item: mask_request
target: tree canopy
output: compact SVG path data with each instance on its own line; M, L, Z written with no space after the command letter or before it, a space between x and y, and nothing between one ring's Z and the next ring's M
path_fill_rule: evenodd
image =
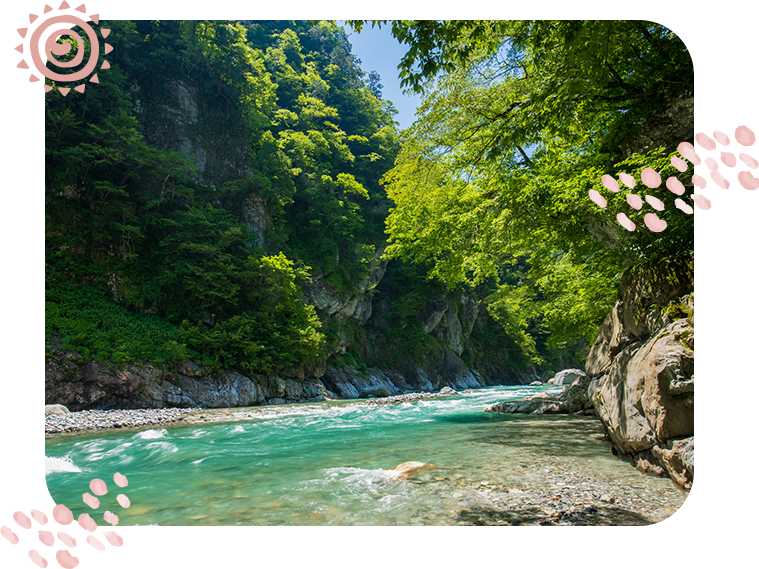
M664 187L642 190L669 206L660 216L668 225L663 233L647 231L642 218L650 209L634 210L627 205L624 191L612 196L601 186L601 175L625 172L638 178L645 166L688 183L690 177L673 169L668 159L679 142L692 139L693 69L685 46L672 32L657 24L639 21L392 21L392 34L409 48L399 66L403 85L426 94L415 124L402 136L402 149L393 169L383 179L395 206L386 222L391 242L385 255L434 264L431 273L452 286L490 282L497 288L488 301L493 316L511 320L512 329L546 329L555 345L580 335L590 342L610 305L622 270L637 262L692 252L694 219L671 205L676 196ZM525 260L529 269L516 284L504 276L505 269ZM632 234L618 224L615 215L622 211L640 228ZM602 190L609 204L602 209L587 199L591 189ZM358 30L365 23L351 22Z

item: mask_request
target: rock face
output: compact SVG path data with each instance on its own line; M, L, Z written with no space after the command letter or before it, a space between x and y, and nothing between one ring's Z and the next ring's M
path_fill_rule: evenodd
M623 278L618 299L605 321L587 360L586 368L591 379L587 393L604 425L615 451L630 458L642 472L658 475L668 475L681 486L689 489L693 478L694 389L693 260L664 262L655 268L634 267Z
M257 405L326 400L327 392L319 381L299 381L277 377L249 377L231 370L221 371L206 369L186 361L174 372L164 371L153 365L134 365L122 370L115 370L91 362L84 363L74 354L60 353L47 358L46 381L46 401L61 403L75 411L87 409L132 409L174 407L196 407L209 408L253 406Z

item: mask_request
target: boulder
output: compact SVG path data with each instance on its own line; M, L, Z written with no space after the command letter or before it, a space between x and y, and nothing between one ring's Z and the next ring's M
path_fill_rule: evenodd
M70 413L69 409L63 405L57 404L52 404L50 405L45 405L45 416L54 415L64 415Z
M545 392L525 397L518 401L497 403L484 408L486 412L495 413L519 413L542 414L565 414L582 412L592 408L592 403L588 397L589 378L583 374L577 375L571 385L567 385L561 393L554 395L550 395Z
M389 397L389 391L387 385L376 385L374 386L370 386L363 389L360 394L360 398L365 398L370 396L377 397Z
M643 343L635 343L624 348L614 359L608 373L601 378L594 392L590 395L598 415L604 423L613 444L620 454L633 454L649 449L668 440L692 436L694 427L693 384L694 353L683 342L683 338L692 335L692 329L684 319L666 326L657 336Z
M442 395L449 395L454 394L457 392L455 390L448 386L446 386L441 389L439 393Z
M568 369L562 371L558 373L552 378L548 380L547 385L568 385L572 383L579 377L586 376L585 372L579 369Z
M435 466L425 463L413 461L400 464L392 470L398 473L397 478L402 479L406 479L412 476L414 476L425 470L435 469Z
M539 386L543 384L543 382L538 380L532 382L528 385L533 386Z

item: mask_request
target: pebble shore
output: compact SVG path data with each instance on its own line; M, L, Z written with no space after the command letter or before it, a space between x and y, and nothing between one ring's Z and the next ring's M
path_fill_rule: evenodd
M88 410L68 413L61 415L49 415L45 417L45 433L48 434L121 428L129 428L167 424L183 420L188 414L199 410L194 408L181 409L177 408L167 408L163 409L109 410Z
M471 475L455 476L453 480L433 479L428 483L440 485L439 494L448 497L453 504L464 502L466 506L452 510L451 519L441 522L447 525L542 525L601 526L640 526L654 524L666 519L679 509L689 494L670 482L655 490L642 482L645 475L641 474L641 485L631 487L575 470L567 470L546 458L532 465L524 483L513 486L492 479L498 475L483 468L480 481L471 479ZM419 520L424 525L442 523L435 520Z

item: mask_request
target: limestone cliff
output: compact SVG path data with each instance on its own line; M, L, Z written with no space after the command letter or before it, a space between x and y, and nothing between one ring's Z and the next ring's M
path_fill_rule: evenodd
M607 317L591 350L586 365L587 372L591 379L588 394L597 414L604 424L615 451L630 458L642 472L659 475L668 475L681 486L689 488L693 480L694 388L694 329L693 258L686 260L670 260L653 267L635 266L623 277L617 301Z

